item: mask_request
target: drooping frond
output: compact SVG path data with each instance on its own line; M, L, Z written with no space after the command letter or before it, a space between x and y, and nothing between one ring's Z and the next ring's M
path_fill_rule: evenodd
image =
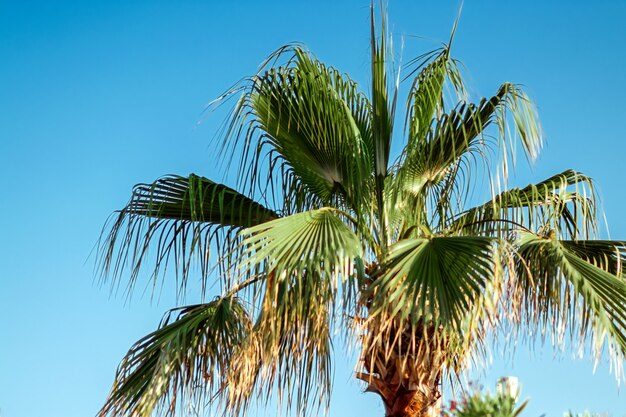
M313 414L328 402L332 383L331 363L335 292L332 284L326 277L306 271L301 273L284 274L278 276L271 273L268 278L265 291L261 298L260 313L253 330L253 334L247 344L239 351L229 378L228 402L229 408L235 415L245 414L254 396L266 404L273 394L281 407L285 407L287 412L295 410L301 416Z
M581 342L587 338L591 331L594 341L594 349L597 355L601 353L604 342L608 342L619 376L626 351L626 279L622 273L621 266L626 248L624 242L596 241L559 241L552 232L545 237L526 232L520 232L518 241L519 249L519 260L516 266L517 288L522 297L523 302L518 307L520 316L527 323L552 332L553 336L559 341L563 338L566 330L578 328Z
M356 83L334 69L323 64L302 48L293 47L293 56L286 64L270 68L251 78L249 85L245 88L232 120L229 135L240 141L243 151L241 178L252 188L272 184L277 179L284 195L285 212L289 213L331 204L358 210L368 189L373 167L372 142L370 128L370 106L366 97L358 91Z
M362 252L361 245L353 231L341 221L334 209L324 208L282 218L242 231L245 257L241 261L241 268L245 271L262 274L262 285L255 288L255 298L260 300L260 311L253 331L254 336L238 357L235 371L230 374L229 403L236 414L247 409L251 396L256 392L262 398L267 399L274 389L286 407L304 414L311 403L322 405L330 393L331 381L330 363L332 327L337 301L338 281L343 281L344 295L354 290L353 265Z
M209 303L178 308L169 312L164 318L159 329L138 341L129 351L118 369L114 385L105 405L99 413L100 417L134 416L139 417L150 417L154 411L159 410L166 414L173 414L177 406L187 402L191 404L204 403L215 391L224 389L234 350L245 340L251 330L252 324L243 306L234 298L221 298Z
M455 231L462 230L466 233L491 234L496 233L505 234L522 227L537 232L548 228L557 230L559 235L567 234L575 239L587 237L596 230L596 208L593 184L590 178L573 170L568 170L535 184L530 184L523 188L514 188L494 196L490 201L466 211L453 221L448 228Z
M229 238L229 233L279 217L276 213L225 185L192 174L188 177L168 176L160 179L151 184L140 184L135 186L130 202L120 211L110 228L102 246L102 271L105 276L109 274L116 278L128 267L130 271L129 288L133 285L148 255L148 249L152 247L156 252L152 275L155 281L160 272L166 269L168 262L172 261L181 277L183 287L189 273L191 262L197 261L203 278L207 277L210 269L208 263L209 250L212 243L225 245L220 252L227 253L235 243L234 234Z
M617 276L622 276L624 273L623 269L626 258L626 242L622 241L596 240L560 240L560 243L570 252L582 259L605 271Z

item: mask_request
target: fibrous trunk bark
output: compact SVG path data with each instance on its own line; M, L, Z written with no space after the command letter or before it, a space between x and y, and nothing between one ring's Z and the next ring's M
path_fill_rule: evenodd
M367 329L368 335L364 337L362 360L364 372L357 373L357 378L367 383L366 391L378 393L384 402L386 417L439 417L442 399L440 388L441 377L446 358L446 342L434 326L421 322L409 328L399 328L393 324L370 321Z
M405 390L400 390L392 400L392 404L385 404L385 416L390 417L438 417L440 412L441 398L437 388L432 391L425 393L420 390L413 391Z
M363 373L360 373L356 376L368 384L367 391L374 392L379 394L384 404L386 417L437 417L440 415L441 403L441 394L438 386L408 387L396 383L390 382L386 383L375 376Z

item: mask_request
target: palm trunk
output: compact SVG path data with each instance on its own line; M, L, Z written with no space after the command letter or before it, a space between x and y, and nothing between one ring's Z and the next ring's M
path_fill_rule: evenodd
M425 393L420 390L412 391L401 389L397 392L392 404L385 403L385 413L386 417L438 417L440 413L441 398L438 388Z
M442 400L440 391L438 386L407 387L401 384L385 381L371 375L360 373L356 377L368 383L367 391L379 394L384 404L386 417L439 417Z
M439 417L442 401L440 388L441 376L445 363L446 344L433 327L419 323L416 328L399 330L392 325L382 326L377 322L368 324L368 335L384 335L374 340L365 337L362 357L364 372L357 373L356 377L367 383L366 391L378 393L385 404L385 417Z

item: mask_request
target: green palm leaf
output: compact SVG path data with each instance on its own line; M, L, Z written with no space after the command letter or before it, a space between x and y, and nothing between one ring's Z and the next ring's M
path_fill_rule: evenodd
M570 252L582 259L605 271L617 276L622 276L624 264L626 260L626 242L622 241L596 240L561 240L560 243Z
M533 159L537 154L541 139L533 109L529 100L518 88L510 84L503 84L497 94L489 99L482 99L478 105L462 103L449 113L444 115L435 122L426 140L408 143L397 173L398 188L417 194L428 184L436 184L444 180L447 174L455 172L452 165L470 150L482 146L482 134L488 126L495 122L500 130L506 131L507 110L512 114L513 122L526 154ZM512 147L513 143L506 143L506 135L502 135L501 145L505 150Z
M520 234L518 242L520 259L516 268L520 290L524 295L526 318L529 322L550 328L556 336L561 337L566 325L579 326L581 338L585 337L589 331L593 330L596 352L600 353L604 337L608 335L608 343L619 362L626 352L626 280L621 273L621 263L624 259L625 242L595 241L561 241L524 232Z
M362 194L366 191L372 168L372 143L370 129L370 107L367 98L359 92L354 82L334 69L324 65L302 48L295 47L291 50L293 57L284 65L272 68L253 77L236 109L230 131L234 135L246 130L243 146L247 155L243 159L246 172L242 172L242 177L249 178L250 184L256 181L264 157L268 158L270 167L280 167L287 175L281 179L283 188L288 194L289 205L295 205L296 210L303 208L328 204L337 199L354 209L358 209ZM254 139L259 128L263 132L258 139ZM286 54L289 50L281 50L278 55Z
M362 255L361 245L356 235L339 217L335 209L324 208L317 210L296 214L243 230L243 252L247 258L241 260L241 268L252 273L261 270L263 286L259 288L260 310L254 329L254 339L242 353L237 366L240 370L231 374L231 392L229 392L231 407L238 412L246 407L255 387L267 398L275 387L280 397L284 397L287 408L295 407L304 410L306 405L317 398L319 406L330 393L330 363L332 327L338 278L342 281L347 292L352 283L356 258Z
M243 253L247 258L241 260L240 265L242 269L249 268L262 265L264 270L273 271L278 274L302 271L311 269L332 275L337 275L351 269L355 258L362 256L362 246L356 234L340 219L341 212L331 208L322 208L315 210L296 214L278 219L259 225L245 229L240 233L244 238L241 244L245 249ZM344 274L343 278L348 279Z
M479 298L487 283L493 279L495 272L494 239L487 237L455 237L451 236L402 240L391 247L383 268L372 287L370 315L413 320L422 319L448 327L457 328L472 305Z
M225 185L216 183L206 178L192 174L188 177L174 176L164 177L151 184L141 184L135 187L131 201L123 211L128 215L138 215L162 219L183 220L237 227L249 227L277 217L276 213Z
M381 226L381 235L378 239L385 248L389 240L387 234L387 222L384 205L385 195L384 189L388 171L396 102L399 83L397 81L393 96L389 98L389 89L387 77L388 60L392 57L387 48L387 42L386 23L384 13L381 19L381 36L378 40L375 25L374 7L372 3L371 8L371 33L370 37L371 57L371 74L372 78L371 87L372 113L372 135L374 155L375 190L376 208L378 212L378 221Z
M469 233L501 232L506 233L521 227L536 231L540 228L549 228L565 232L574 238L588 235L595 230L595 222L596 214L593 184L590 178L573 170L568 170L535 184L530 184L523 188L514 188L503 192L493 197L491 201L467 210L451 223L449 230L464 230Z
M450 45L446 47L424 54L408 64L417 66L407 78L417 73L412 83L407 102L407 112L408 140L413 142L426 140L426 136L431 126L433 119L443 110L444 92L444 84L448 79L459 96L465 96L465 88L455 60L450 57Z
M159 329L138 341L130 350L118 369L115 382L106 404L99 413L100 417L128 415L143 417L148 417L158 408L172 412L179 402L187 400L191 403L200 402L213 392L224 388L234 349L243 342L251 330L251 321L241 304L235 298L221 298L209 303L178 308L169 312L163 320Z
M207 276L210 269L207 263L209 250L211 242L224 242L216 232L220 231L228 232L255 225L279 217L276 213L249 198L226 186L193 174L188 177L168 176L160 179L151 184L140 184L134 187L132 198L125 208L120 211L107 234L103 245L102 270L104 275L110 274L117 278L129 263L131 272L128 288L132 287L148 254L148 248L154 244L156 252L156 260L152 274L155 281L162 267L164 272L171 257L177 269L181 274L183 287L189 272L191 260L195 257L199 262L203 278ZM228 245L221 252L227 253L232 245Z
M440 109L443 101L443 87L447 72L447 66L449 58L449 49L445 48L429 63L423 68L415 78L409 94L407 118L409 122L409 140L413 141L420 140L425 140L428 131L437 109Z
M449 55L450 49L447 47L440 50L432 51L417 58L408 64L416 67L406 78L410 77L417 72L410 90L407 105L408 144L406 150L415 146L414 142L424 142L429 131L434 117L443 107L443 89L447 76L451 79L454 87L459 93L463 93L464 88L454 62ZM425 199L421 196L413 195L411 199L405 195L399 198L403 191L402 187L397 187L400 178L405 177L402 170L391 177L387 178L384 185L385 191L385 213L387 224L395 226L399 225L400 235L413 226L422 222L426 218L424 206ZM392 239L398 237L392 235Z
M387 173L390 149L391 145L393 124L393 117L395 106L395 96L390 98L388 92L387 68L388 52L387 50L385 16L382 17L382 27L380 40L377 38L375 24L374 11L373 5L371 8L371 49L372 87L372 121L375 162L375 170L377 177L384 178Z

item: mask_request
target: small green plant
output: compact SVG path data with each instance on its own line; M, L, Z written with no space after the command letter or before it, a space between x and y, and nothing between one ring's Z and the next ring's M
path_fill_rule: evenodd
M443 416L446 417L518 417L526 406L528 402L527 400L518 405L518 397L519 391L512 391L499 386L495 395L488 392L484 393L477 389L473 394L466 397L459 403L452 401L448 409L444 411ZM575 417L573 416L564 416L567 417Z

